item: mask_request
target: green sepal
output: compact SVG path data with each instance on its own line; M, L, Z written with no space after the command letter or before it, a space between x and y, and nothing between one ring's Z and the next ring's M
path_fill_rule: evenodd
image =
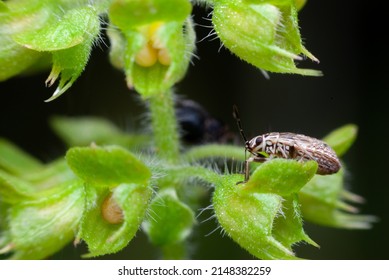
M305 5L307 1L308 0L294 0L296 7L298 11L302 9Z
M89 41L97 34L100 25L98 16L92 6L87 6L68 10L62 15L58 16L58 13L50 16L44 26L39 29L35 27L17 33L12 37L16 43L30 49L38 51L55 51L73 47L85 41Z
M282 196L288 196L299 191L302 188L312 179L316 172L318 166L315 161L299 162L295 160L279 159L271 159L257 167L251 176L248 182L247 182L241 187L242 191L258 192L263 193L273 193Z
M98 37L100 26L99 13L107 7L109 1L101 1L93 5L88 1L46 1L15 1L6 3L9 8L6 13L0 16L0 34L5 33L5 36L1 36L0 59L0 68L4 67L4 71L0 71L0 81L24 72L29 73L49 67L48 56L52 63L52 70L46 82L50 86L61 76L58 86L52 97L46 101L50 101L56 98L69 89L84 69L89 57L94 40Z
M63 159L57 160L45 165L41 163L41 162L7 140L0 138L0 169L0 197L5 201L13 204L29 197L37 196L42 190L54 189L60 184L73 181L75 177Z
M255 66L266 71L282 73L290 73L315 76L320 76L321 72L317 70L307 69L301 69L296 67L294 60L301 60L299 54L303 54L314 61L318 61L302 44L297 21L297 10L293 1L287 4L288 1L275 1L274 5L272 2L236 0L234 1L220 0L215 3L212 20L217 33L224 45L232 52L242 59Z
M66 159L70 167L77 176L86 182L86 183L95 187L115 187L120 184L125 183L144 183L148 181L151 176L151 173L147 167L134 155L128 151L118 146L111 146L103 147L93 146L91 147L77 147L69 149L66 155Z
M17 177L0 170L0 205L2 201L3 202L13 204L27 199L32 197L35 192L35 187L28 182Z
M23 47L15 43L8 35L3 34L2 35L0 31L0 82L8 79L23 72L28 69L43 56L43 54Z
M364 202L363 198L344 189L344 175L345 164L343 163L343 167L335 174L323 176L316 175L300 192L301 207L304 218L308 221L323 225L341 228L358 229L369 229L378 218L370 215L357 215L358 211L356 205ZM350 147L356 139L358 129L356 125L352 124L347 124L333 131L322 140L332 147L339 157L343 155Z
M363 198L344 190L344 167L337 174L323 176L317 175L301 190L299 195L303 217L308 221L327 226L355 229L369 229L376 220L375 216L365 215L357 215L358 210L352 204L360 204L364 201ZM346 202L352 202L350 204Z
M10 244L12 244L11 239L9 228L9 224L7 218L8 208L9 210L10 205L4 202L0 196L0 255L11 251L13 249L12 248ZM7 247L8 244L8 249Z
M83 214L79 233L76 239L82 239L88 244L89 253L84 255L84 257L93 257L101 255L110 254L117 252L125 247L132 239L135 235L145 215L149 200L152 194L152 189L145 184L123 183L112 189L97 187L87 183L85 190L86 194L86 206ZM116 224L112 224L105 220L102 215L102 206L103 202L110 194L121 209L123 214L123 222Z
M320 246L315 242L307 235L303 229L303 225L302 214L301 214L299 198L297 194L292 194L291 196L285 197L282 203L283 207L280 215L277 216L274 221L273 234L274 238L282 243L285 247L290 248L294 245L300 242L304 241L313 246L318 247Z
M170 88L172 84L163 83L165 75L168 71L168 67L157 63L150 67L146 68L135 64L131 67L126 67L126 77L131 77L131 82L138 93L139 92L143 96L148 97L154 95L158 93L164 92ZM132 69L127 72L130 68Z
M45 100L47 102L52 101L57 98L70 88L80 75L83 71L88 61L91 51L93 44L94 38L90 38L82 43L70 48L57 51L53 52L52 56L53 64L52 69L49 76L46 81L46 84L49 86L53 85L60 75L61 77L58 86L53 94L49 99Z
M75 175L72 171L67 164L64 158L60 158L48 164L46 164L44 168L38 172L33 172L27 173L22 177L27 181L32 183L37 191L46 190L54 188L59 184L70 182L77 177Z
M352 124L348 124L338 128L323 138L324 143L325 142L333 148L336 153L339 157L343 155L349 149L356 139L358 131L358 127L356 125Z
M287 6L292 5L294 4L296 6L297 10L300 10L305 4L307 0L244 0L242 1L251 4L270 4L280 6L286 5ZM222 2L225 0L213 0L213 2Z
M37 1L31 0L33 1L8 1L2 4L3 6L2 10L0 13L0 81L5 80L21 73L33 66L44 54L38 52L24 47L18 44L13 40L13 36L28 29L35 28L40 29L45 22L48 16L47 9L43 9L42 4Z
M297 259L292 250L288 239L277 240L278 233L274 233L276 220L283 212L283 203L284 199L278 195L270 193L264 193L244 192L238 189L236 185L240 178L238 175L225 176L216 184L216 188L213 197L213 204L216 216L224 231L237 243L243 248L256 257L262 259ZM302 230L300 230L296 233L287 233L298 237ZM285 222L281 229L288 228L288 226ZM306 236L301 236L303 240L307 240Z
M6 139L0 138L0 168L1 168L13 174L17 175L22 176L27 173L39 172L43 168L43 164L38 160L27 153Z
M166 188L157 193L157 194L150 204L149 213L150 216L142 225L152 243L156 245L163 246L170 245L182 242L190 233L195 220L193 211L185 204L178 199L176 192L173 188Z
M134 51L139 51L142 43L144 43L143 39L140 35L139 38L135 32L131 32L134 40L128 45L126 40L124 36L117 27L112 26L106 30L110 43L110 47L109 54L110 63L116 68L121 70L125 68L125 53L128 46L134 45L135 47ZM138 41L138 43L135 42Z
M62 11L55 6L42 9L41 13L45 13L46 20L39 29L34 25L30 27L13 34L12 39L20 45L26 48L41 52L50 52L52 55L52 70L46 82L50 86L61 76L58 86L52 97L45 101L51 101L58 97L68 89L81 74L87 64L93 43L97 36L100 28L100 23L97 12L93 6L88 5Z
M69 147L78 146L87 146L93 143L100 145L119 145L123 147L130 148L142 146L149 143L149 139L144 135L125 133L112 123L103 118L93 117L71 117L58 116L51 118L50 123L51 126L56 133Z
M84 192L82 182L77 179L71 183L64 184L57 187L55 192L51 191L46 193L42 192L40 196L33 199L14 204L10 208L8 213L9 229L9 235L12 241L12 247L14 252L12 259L42 259L47 257L59 250L74 238L82 213L84 205Z

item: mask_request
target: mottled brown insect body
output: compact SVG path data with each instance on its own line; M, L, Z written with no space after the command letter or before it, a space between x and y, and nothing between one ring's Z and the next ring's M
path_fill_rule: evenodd
M241 126L237 109L234 105L233 115L237 121L240 132L245 142L245 149L253 155L245 161L245 183L249 178L249 162L262 162L274 158L294 159L300 161L306 161L313 160L318 163L318 167L317 174L324 175L332 174L338 172L341 167L340 161L332 148L324 142L320 140L300 134L285 132L273 132L257 136L248 141Z
M294 159L304 161L313 160L318 163L318 168L317 173L323 175L336 173L340 169L341 165L334 150L324 142L315 138L309 137L301 134L272 132L255 137L249 141L246 142L246 150L250 152L253 156L251 161L257 161L261 162L270 158L276 158L274 157L289 159Z

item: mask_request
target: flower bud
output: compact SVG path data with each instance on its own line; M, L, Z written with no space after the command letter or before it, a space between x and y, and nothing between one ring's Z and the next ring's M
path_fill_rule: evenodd
M102 148L95 145L91 147L69 149L66 158L70 167L77 176L84 181L86 202L77 239L82 239L87 243L89 251L87 257L102 255L116 252L124 248L134 237L145 215L152 193L151 189L148 184L151 174L148 168L134 155L128 151L117 146L113 146Z
M43 259L53 254L59 250L72 240L77 229L81 218L84 205L84 192L82 182L77 180L72 183L68 182L65 184L60 185L49 193L40 192L31 198L22 200L18 203L8 205L7 218L8 223L5 229L5 235L8 239L9 249L13 251L11 258L18 259Z
M234 1L220 0L215 3L212 20L216 32L225 46L239 57L253 65L261 69L272 72L285 73L291 73L316 76L321 75L320 71L309 69L301 69L296 67L294 60L302 60L300 53L317 62L319 61L307 50L303 47L297 22L297 12L294 1L260 1L238 0Z
M263 259L296 259L292 249L292 245L303 240L313 245L317 246L304 232L302 228L302 222L300 216L299 206L296 195L282 197L273 193L267 193L249 192L240 188L235 184L241 177L236 175L227 176L217 184L213 199L214 208L217 218L223 229L232 239L249 252L258 258Z
M166 91L182 78L188 67L195 44L195 35L190 17L191 7L190 3L185 0L164 1L160 0L136 1L118 0L112 2L109 13L110 19L117 29L112 29L108 34L112 43L111 60L117 67L124 67L127 83L130 88L134 87L142 96L146 97Z
M49 53L52 57L52 70L46 82L49 87L61 76L58 86L52 97L46 101L50 101L56 98L66 91L82 73L88 60L94 41L97 37L100 29L99 11L87 2L73 1L76 3L65 5L59 5L57 1L51 0L47 1L28 1L8 2L4 4L4 15L0 15L0 34L5 33L6 37L0 36L4 44L0 44L0 67L10 66L0 78L4 79L20 73L29 67L34 68L33 64ZM96 8L104 5L96 3ZM12 47L11 53L7 50ZM21 63L15 63L15 59Z

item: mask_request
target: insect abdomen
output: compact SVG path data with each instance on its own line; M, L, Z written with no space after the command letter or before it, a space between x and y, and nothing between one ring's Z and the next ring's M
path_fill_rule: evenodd
M317 174L323 175L327 175L332 174L338 172L341 167L341 165L337 157L336 156L328 155L326 156L322 156L318 158L316 158L316 162L318 163L318 167Z
M327 175L332 174L338 172L341 167L340 162L335 152L332 148L322 141L311 137L307 137L305 138L310 139L310 143L308 145L301 145L302 142L299 142L301 146L295 145L295 151L297 151L300 157L305 161L312 160L316 161L318 163L318 167L317 174L323 175Z

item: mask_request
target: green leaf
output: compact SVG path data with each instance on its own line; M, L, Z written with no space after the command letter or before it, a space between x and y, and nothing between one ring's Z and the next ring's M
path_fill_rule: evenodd
M75 146L86 146L94 143L98 145L111 144L116 144L128 148L136 146L142 146L149 142L146 136L136 134L132 135L123 133L117 126L103 118L93 117L70 117L56 116L50 120L50 124L59 137L70 147Z
M119 185L111 191L107 188L96 187L88 184L86 187L86 208L83 215L78 238L85 240L88 246L89 252L83 257L92 257L101 255L114 253L124 248L132 239L135 235L145 215L149 200L152 194L152 190L148 186L143 184L124 183ZM119 215L123 217L122 221L116 219L113 223L105 219L103 215ZM107 207L105 201L111 197L110 203L115 203L118 205ZM120 213L114 210L114 214L106 212L112 209L119 209Z
M159 192L152 201L149 208L150 217L143 223L143 227L147 233L150 239L153 244L162 246L174 244L181 242L189 235L195 221L193 211L185 204L179 200L174 189L169 188Z
M94 146L96 147L74 148L69 149L66 155L66 159L70 167L74 173L88 184L105 187L115 187L120 184L125 183L145 183L150 178L151 174L148 168L130 152L117 146L100 147Z
M272 193L284 196L288 196L293 193L296 193L310 181L317 171L317 164L315 161L301 162L285 159L273 159L267 161L259 166L251 176L249 181L242 186L242 191L247 191L265 193Z
M349 149L356 139L358 131L358 127L356 125L352 124L347 124L333 131L325 137L324 137L323 141L325 142L333 148L336 153L339 157L341 156Z
M89 145L92 143L101 144L105 142L100 139L104 139L112 135L116 135L120 133L119 129L105 119L101 118L87 117L80 117L74 118L70 117L56 116L51 119L50 123L57 135L69 146L84 146Z
M216 32L225 46L232 52L242 59L259 68L268 71L280 73L292 73L304 75L320 76L321 72L316 70L308 69L301 69L296 67L294 60L301 60L300 53L315 61L319 61L314 56L303 47L297 21L297 12L294 1L268 1L220 0L215 3L212 19Z
M58 187L56 192L48 193L42 193L40 197L15 204L9 210L9 218L8 216L10 234L12 241L12 245L14 252L12 258L17 259L42 259L47 257L59 250L73 239L81 217L84 204L84 190L80 181L75 181L71 184L62 185Z

